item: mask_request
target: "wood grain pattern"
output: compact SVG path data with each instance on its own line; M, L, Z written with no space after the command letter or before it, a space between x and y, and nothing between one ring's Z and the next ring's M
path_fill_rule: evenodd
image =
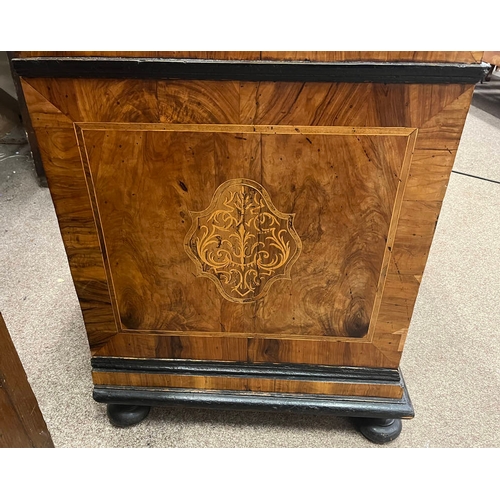
M107 386L144 387L151 387L190 388L195 389L244 391L313 394L362 396L379 397L398 399L402 397L403 391L401 386L396 384L347 383L274 379L238 377L217 377L161 374L139 373L123 373L99 371L94 371L92 375L94 384Z
M164 359L190 359L224 361L247 361L247 353L248 339L243 336L216 336L199 334L191 332L187 335L164 334L159 332L141 333L125 333L116 334L101 348L94 355L103 356L151 358Z
M296 336L292 338L282 335L273 336L269 334L265 335L233 334L229 336L224 333L216 335L199 332L180 332L176 334L167 334L153 331L148 333L119 333L109 340L107 344L94 353L99 356L128 357L163 359L187 359L234 361L243 361L253 363L283 363L316 364L328 366L348 366L397 368L400 354L398 350L400 341L399 337L387 340L383 332L379 333L381 341L385 341L387 352L383 352L371 342L361 341L355 338L346 338L313 339ZM391 334L396 330L391 330Z
M422 62L445 62L476 63L481 62L483 51L464 51L454 52L432 51L325 51L298 51L294 52L286 51L193 51L151 51L147 52L121 51L22 51L15 55L22 58L33 57L143 57L212 59L229 60L297 60L327 62L350 61L376 61L380 62L395 61Z
M96 228L74 130L66 128L48 128L44 126L35 129L45 169L48 173L48 181L73 279L79 299L91 346L99 346L117 332L116 321L112 308L109 289L103 263L103 259ZM38 97L28 87L25 93L29 109L40 109Z
M496 66L500 66L500 51L485 51L483 56L483 60L486 62Z
M267 338L253 337L248 340L248 361L254 363L295 363L316 364L340 366L353 366L397 368L399 363L387 357L385 352L383 352L374 345L375 337L371 342L363 341L357 342L353 339L329 340L306 339L274 338L268 336Z
M27 83L33 86L35 90L51 103L63 114L69 117L72 122L114 121L119 117L120 121L131 122L159 122L159 107L156 95L157 85L155 81L143 80L129 81L109 79L104 80L72 79L59 79L39 78L37 79L22 79L24 87ZM43 126L43 122L33 124L37 127ZM52 129L57 125L51 124Z
M185 123L192 124L219 123L223 124L239 122L239 87L238 82L206 81L173 82L156 81L158 99L159 121L163 123ZM88 120L92 121L105 121L103 120Z
M53 128L66 128L73 129L73 122L69 116L65 114L30 85L23 80L22 81L23 94L30 107L30 114L33 125L33 128L37 129L46 127Z
M407 127L424 129L423 125L434 117L438 117L441 111L461 96L466 100L465 91L474 87L470 85L454 84L449 85L427 84L416 85L359 83L361 84L339 83L253 82L243 82L239 93L241 97L240 116L242 123L299 126L303 125L365 127ZM440 140L438 133L435 139Z
M291 324L300 334L361 337L367 334L377 292L382 290L378 285L383 266L384 253L407 144L407 137L395 138L391 136L345 136L341 137L277 135L267 138L263 145L263 157L266 165L263 180L271 195L284 210L297 212L296 228L304 242L302 257L296 262L293 281L277 283L275 293L260 305L256 325L261 331L285 334L293 331Z
M259 82L138 82L50 79L25 79L26 88L38 135L44 139L54 198L68 252L92 256L94 277L77 260L69 261L74 275L92 288L76 286L83 305L92 298L97 309L87 310L86 322L92 347L108 356L233 360L253 362L293 363L381 367L398 367L418 289L473 90L473 85L330 84ZM347 264L348 281L338 284L340 295L314 294L310 300L290 301L285 283L273 285L282 298L264 307L222 302L209 279L189 298L184 291L195 282L186 262L175 258L179 233L185 234L189 211L206 209L217 186L234 177L250 178L265 186L279 210L297 214L297 231L306 234L310 245L302 256L312 255L310 248L318 248L328 270L330 253L321 245L322 231L329 230L340 253L358 245L364 256ZM64 116L82 130L91 171L100 188L98 213L105 217L103 234L115 234L106 244L120 260L110 259L110 269L117 264L126 327L153 326L146 333L133 333L111 327L113 316L108 280L102 260L97 264L100 248L81 162L77 165L75 140ZM416 130L416 141L406 186L392 244L383 242L378 235L382 226L388 235L396 187L411 128ZM378 290L380 303L371 333L362 337L317 337L320 331L363 332ZM364 228L353 244L336 234L339 229L325 223L328 218ZM341 192L361 190L349 216L337 195ZM298 316L301 327L285 331L276 324L282 314L292 326ZM318 311L316 322L324 326L310 328L307 308ZM273 134L272 127L298 128L301 133ZM166 281L167 269L172 281L167 293L159 283ZM129 175L135 168L143 172L139 183ZM315 279L305 272L312 270L304 263L303 282ZM207 126L236 127L232 129L205 131ZM366 198L368 219L359 216ZM327 168L339 175L335 183L327 173ZM166 325L175 325L176 331L161 333ZM166 217L174 223L167 228L159 220ZM351 310L351 322L338 313ZM336 301L336 316L326 305ZM177 314L161 311L161 302ZM287 169L277 150L284 149ZM326 126L342 133L328 135ZM406 130L402 135L393 134L393 128ZM81 226L89 231L80 241ZM370 135L382 127L387 134ZM310 136L309 126L322 133ZM354 300L341 303L352 291ZM70 210L82 215L71 220ZM314 175L308 175L309 165L314 165ZM129 231L139 221L140 231ZM304 284L304 294L315 288ZM126 187L116 190L117 179ZM321 272L315 278L324 284ZM100 208L111 203L113 210ZM56 119L57 129L49 126Z
M28 381L24 370L3 318L0 312L0 448L54 448L53 442L35 396Z
M224 145L225 159L247 158L254 165L252 158L241 154L241 145L257 140L261 151L261 166L254 172L285 213L297 213L296 226L304 247L303 257L294 264L293 279L274 283L271 292L251 306L241 305L239 316L254 320L243 325L245 333L261 333L363 337L367 334L377 292L383 291L383 281L379 284L387 242L392 243L389 229L399 185L403 189L402 170L407 151L408 132L397 129L394 137L383 129L371 130L371 137L358 128L356 136L351 130L266 128L267 135L255 138L251 134L239 133L226 142L227 134L215 133L206 125L198 133L124 130L122 126L116 132L110 123L107 130L83 130L95 213L109 270L109 281L114 290L122 328L129 330L231 332L234 326L242 327L241 322L225 324L219 314L227 298L218 297L211 282L199 278L183 247L184 238L192 220L189 214L207 208L217 185L215 168L220 162L214 144ZM245 175L252 167L248 166L239 171L232 169L235 176ZM308 165L307 171L299 168L304 162Z

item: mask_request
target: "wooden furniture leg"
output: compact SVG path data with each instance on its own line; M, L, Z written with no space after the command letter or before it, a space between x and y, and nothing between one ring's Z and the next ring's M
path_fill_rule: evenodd
M398 418L389 419L391 418L356 418L354 420L359 432L369 440L377 444L384 444L395 440L400 434L402 430L402 420Z
M107 414L111 424L117 427L129 427L137 424L146 418L150 411L150 407L148 406L127 405L115 404L107 404Z

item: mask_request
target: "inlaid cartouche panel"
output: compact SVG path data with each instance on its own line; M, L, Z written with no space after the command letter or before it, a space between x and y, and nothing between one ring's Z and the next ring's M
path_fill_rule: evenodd
M223 183L216 191L208 208L202 212L191 212L192 226L185 239L185 250L195 263L200 275L213 280L222 296L229 301L245 303L259 299L268 291L273 282L279 279L290 279L290 270L300 253L302 243L293 226L294 214L286 214L279 211L273 204L265 188L257 182L249 179L233 179Z
M122 331L239 336L370 339L383 290L411 153L413 128L366 128L163 124L157 125L107 124L79 124L77 128L87 178L115 309Z

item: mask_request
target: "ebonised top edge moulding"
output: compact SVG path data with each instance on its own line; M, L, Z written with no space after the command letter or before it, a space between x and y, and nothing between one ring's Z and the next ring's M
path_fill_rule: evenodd
M26 77L81 78L182 79L268 81L345 82L358 83L368 82L381 83L475 83L482 80L491 66L485 63L475 64L437 63L359 62L343 62L263 61L241 61L186 59L120 58L75 58L45 57L41 58L12 59L13 66L18 75Z

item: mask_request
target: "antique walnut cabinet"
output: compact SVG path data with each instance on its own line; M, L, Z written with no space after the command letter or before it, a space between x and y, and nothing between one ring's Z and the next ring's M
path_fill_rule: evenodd
M394 439L401 432L401 419L414 416L399 366L408 327L474 86L488 72L479 52L241 52L61 53L16 52L11 63L18 74L44 165L88 335L92 358L95 401L107 403L111 422L122 427L142 420L152 405L167 405L307 412L355 417L362 433L376 443Z

